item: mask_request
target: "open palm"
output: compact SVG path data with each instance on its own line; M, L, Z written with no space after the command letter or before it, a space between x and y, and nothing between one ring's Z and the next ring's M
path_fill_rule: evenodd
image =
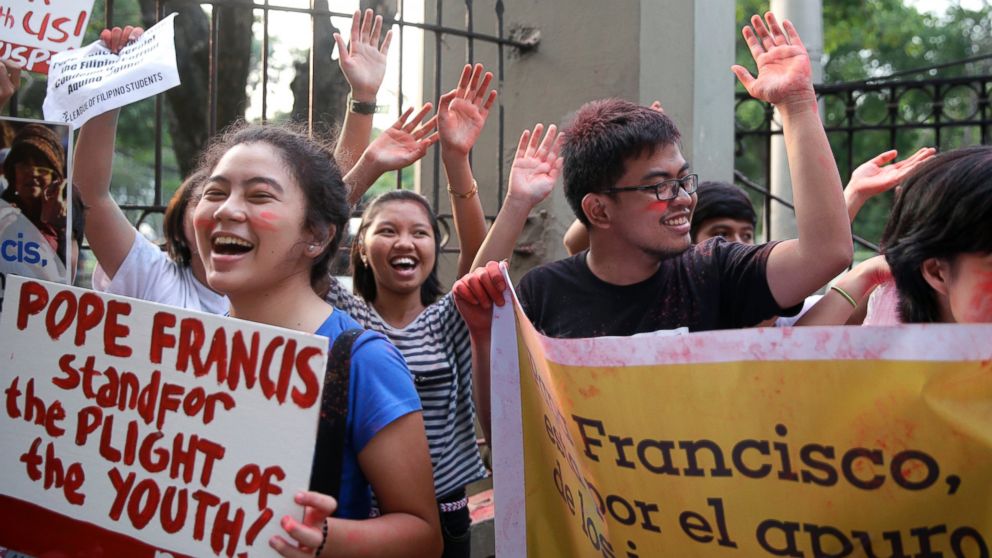
M562 162L560 151L562 136L558 135L556 126L551 125L542 141L543 124L538 124L533 131L525 130L521 136L516 155L510 171L508 195L526 201L533 206L546 198L553 189L561 170Z
M479 138L489 112L496 98L496 90L487 90L493 79L492 73L486 72L481 64L464 66L457 88L441 96L438 105L438 128L442 151L459 155L467 155Z
M766 15L768 25L757 15L753 16L751 21L754 28L744 27L742 32L757 66L758 74L755 78L743 66L735 65L733 70L750 95L755 98L774 104L778 104L796 97L812 93L812 72L808 54L794 27L786 20L783 27L779 25L773 14L769 11Z
M476 142L484 126L488 111L482 107L476 105L466 99L453 98L447 106L447 110L441 109L438 113L440 138L443 148L462 153L468 153Z
M355 95L374 98L382 83L385 74L388 50L392 35L392 31L387 31L380 47L380 40L382 25L382 17L375 15L370 8L362 19L361 11L356 11L353 17L350 42L346 45L340 34L334 33L334 39L338 46L339 64L344 75Z
M919 165L933 157L936 153L936 149L927 147L919 150L907 159L888 165L899 154L894 150L887 151L860 165L852 174L848 187L868 197L874 196L889 190L897 185Z
M437 133L431 134L437 123L437 118L432 118L421 124L432 107L431 103L427 103L411 118L413 107L408 108L393 125L382 132L367 148L367 152L383 171L397 170L412 164L424 156L428 148L437 141L438 137Z

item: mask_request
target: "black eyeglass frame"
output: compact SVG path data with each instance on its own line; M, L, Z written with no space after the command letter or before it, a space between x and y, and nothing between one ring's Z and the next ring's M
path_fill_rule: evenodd
M687 195L691 195L698 190L698 174L692 173L681 178L673 179L667 179L655 184L647 185L618 188L614 187L606 190L606 193L612 193L653 190L658 201L668 201L677 198L680 191L685 191ZM661 191L667 185L669 193L675 192L667 197L662 197Z

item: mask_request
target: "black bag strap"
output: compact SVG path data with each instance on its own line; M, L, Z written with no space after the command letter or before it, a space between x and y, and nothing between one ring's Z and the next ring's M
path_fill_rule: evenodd
M327 360L314 458L310 482L310 490L330 495L336 498L339 496L347 422L351 353L354 342L366 330L354 328L345 331L338 335L333 344Z

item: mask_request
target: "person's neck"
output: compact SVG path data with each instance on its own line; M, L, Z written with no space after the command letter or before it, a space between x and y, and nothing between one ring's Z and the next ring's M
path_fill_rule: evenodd
M35 222L40 222L42 206L40 199L30 198L22 198L18 197L15 204L23 215Z
M589 269L598 279L611 284L621 286L639 283L648 279L659 269L661 259L636 248L627 242L612 235L590 234L590 246L586 260Z
M228 294L231 304L231 317L312 333L316 331L334 308L316 294L309 283L309 273L301 273L292 276L278 284L255 290Z
M397 328L404 328L412 322L424 311L425 307L421 300L420 288L408 293L398 293L377 287L376 299L373 303L373 307L386 323Z
M192 253L190 259L190 265L193 276L197 281L215 293L222 294L212 288L207 281L205 267L198 253Z

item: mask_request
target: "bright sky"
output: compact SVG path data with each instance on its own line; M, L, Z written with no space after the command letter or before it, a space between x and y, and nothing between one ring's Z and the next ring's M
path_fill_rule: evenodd
M914 6L919 10L933 13L939 15L944 14L949 6L957 4L971 10L976 10L988 5L988 0L905 0L908 5Z
M292 107L293 98L290 92L290 83L295 75L290 66L274 79L271 67L291 64L294 52L304 51L310 48L312 37L309 15L271 10L269 18L270 54L269 94L267 100L267 112L271 116L278 112L288 112ZM406 107L421 104L421 84L423 68L423 31L408 26L405 30L404 46L403 89ZM388 58L387 73L378 97L378 104L387 106L389 111L375 115L374 126L378 128L389 127L398 117L397 100L399 76L400 28L394 27ZM405 0L400 3L404 12L396 18L411 22L423 22L424 0ZM249 119L261 118L261 87L250 93L250 105L245 115ZM330 0L329 4L332 11L352 14L359 4L359 0ZM351 19L334 17L331 21L347 41L350 35ZM270 5L298 8L309 8L309 0L270 0ZM257 39L261 42L263 27L260 21L252 27ZM336 61L338 56L336 47L332 56Z

